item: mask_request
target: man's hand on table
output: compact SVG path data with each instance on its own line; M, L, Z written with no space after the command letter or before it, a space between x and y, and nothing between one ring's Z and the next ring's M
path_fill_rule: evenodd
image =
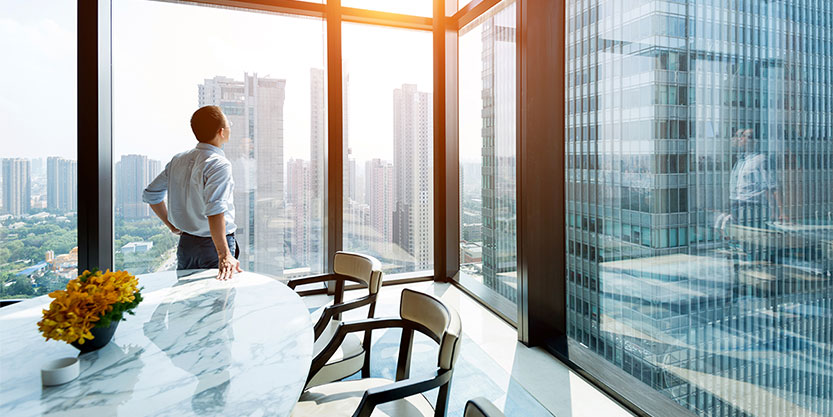
M243 272L240 266L239 261L232 256L230 252L220 255L219 256L219 262L218 267L219 269L217 279L220 280L228 280L232 278L234 273Z

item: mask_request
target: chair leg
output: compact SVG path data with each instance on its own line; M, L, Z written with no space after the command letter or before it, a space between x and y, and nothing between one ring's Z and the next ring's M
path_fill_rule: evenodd
M412 329L403 328L400 343L396 374L396 381L400 381L409 378L410 372L411 355L413 343L414 330Z
M361 370L361 374L362 378L370 378L370 371L371 349L371 331L367 330L365 333L363 348L365 351L364 362Z
M363 366L361 372L362 378L370 378L370 359L372 344L372 330L366 330L364 334L363 345L363 349L365 350L365 354ZM375 300L370 304L368 312L368 319L373 318L375 311Z
M436 406L434 416L437 417L445 417L447 412L451 381L449 380L447 383L439 387Z

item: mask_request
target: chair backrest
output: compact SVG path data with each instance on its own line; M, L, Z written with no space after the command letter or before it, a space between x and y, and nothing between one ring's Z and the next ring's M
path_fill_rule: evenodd
M448 307L441 301L427 294L411 290L404 289L401 296L400 313L401 318L419 324L429 332L428 336L432 337L439 342L438 367L445 370L452 369L455 363L460 350L459 347L461 339L461 323L458 313L453 309Z
M377 294L382 282L382 273L380 261L371 256L355 253L340 251L335 254L333 266L335 273L364 283L366 284L371 294Z
M490 402L482 397L478 397L467 402L465 406L464 417L505 417L505 415Z

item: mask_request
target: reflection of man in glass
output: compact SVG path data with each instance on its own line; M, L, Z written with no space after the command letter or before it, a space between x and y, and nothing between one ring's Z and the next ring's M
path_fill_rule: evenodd
M739 157L732 170L730 181L730 200L733 217L736 223L750 227L763 228L768 221L781 217L781 205L780 196L776 187L775 173L765 155L757 149L758 144L754 137L754 129L739 129L732 139L733 145L738 153Z
M732 144L738 154L738 159L732 170L730 180L730 194L731 216L734 223L747 228L749 232L762 231L767 228L767 222L782 217L780 196L777 189L777 184L774 170L769 159L758 148L759 144L754 137L754 129L739 129L732 139ZM765 235L747 233L741 238L746 254L754 259L759 259L766 245L764 241L759 242Z
M231 359L231 349L230 344L234 337L230 325L236 292L234 288L213 290L187 296L188 290L183 288L189 281L181 281L173 287L169 299L159 305L154 312L150 320L144 324L144 335L166 354L174 365L196 377L197 383L191 402L193 412L203 415L221 415L224 410L229 386Z

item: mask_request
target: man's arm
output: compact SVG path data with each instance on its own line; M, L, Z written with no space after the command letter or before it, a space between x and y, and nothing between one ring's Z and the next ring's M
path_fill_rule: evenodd
M225 213L219 213L219 214L207 216L212 239L218 254L219 262L218 267L219 269L217 279L224 280L230 279L235 272L242 272L239 262L233 255L230 250L226 237Z
M171 231L173 233L177 235L181 235L181 231L174 226L168 219L168 215L167 211L166 204L163 200L162 202L155 204L150 204L150 206L153 211Z
M227 161L214 161L207 166L204 174L205 178L204 200L206 204L205 214L208 219L210 232L218 254L219 266L218 279L223 280L230 279L234 272L242 272L238 261L234 257L231 252L226 239L227 232L225 218L225 213L230 209L229 202L231 198L233 186L231 175L231 164Z
M142 196L143 201L149 204L152 210L173 233L178 235L182 232L176 228L168 219L168 214L166 205L164 199L167 193L168 185L168 172L169 164L165 168L144 190Z

